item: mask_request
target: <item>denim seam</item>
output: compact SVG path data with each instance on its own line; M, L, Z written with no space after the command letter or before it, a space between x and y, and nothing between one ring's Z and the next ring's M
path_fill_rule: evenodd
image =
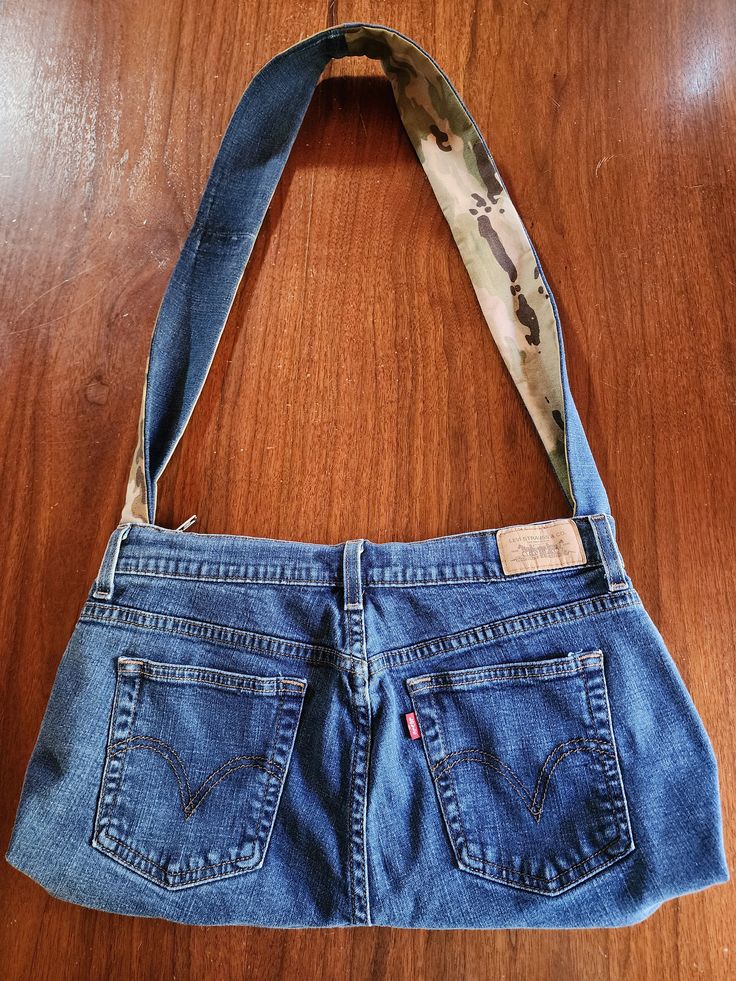
M128 733L132 733L140 697L141 685L140 679L135 675L132 679L133 691L130 719L128 723ZM117 806L123 786L126 760L124 755L120 763L120 771L114 797L107 809L108 817L112 814ZM109 769L112 756L108 742L105 757L105 778ZM117 726L120 709L119 701L116 696L115 703L115 710L116 714L113 720L113 731ZM116 682L119 687L123 688L123 677L118 671Z
M455 837L452 832L452 823L447 817L439 781L434 780L431 767L431 750L432 736L431 731L427 731L421 711L417 711L418 707L413 697L414 693L410 691L413 706L420 720L420 729L429 778L437 799L439 810L438 818L444 826L450 842L451 848L457 862L461 864L460 857L457 851ZM434 729L435 737L443 756L446 752L440 722L437 712L432 710L431 705L428 714ZM457 802L457 788L455 784L453 774L450 778L455 789L455 802Z
M338 579L325 580L321 579L295 579L275 577L271 578L230 576L209 576L192 573L166 573L130 568L118 568L116 575L144 576L151 578L188 580L200 582L285 585L322 586L337 586L342 584L342 580Z
M282 651L267 651L263 650L223 638L213 638L207 635L166 627L130 622L119 618L109 619L100 618L90 614L80 617L80 622L94 622L119 625L161 634L177 636L194 640L201 639L213 644L228 647L235 650L246 651L268 657L282 657L302 663L331 668L355 675L361 674L357 669L334 663L339 659L347 659L346 655L338 653L334 660L316 655L299 655Z
M433 586L450 585L480 582L497 582L501 583L536 577L563 573L572 568L582 568L591 569L603 567L604 562L588 562L572 566L499 576L485 575L448 578L403 580L386 578L374 579L375 570L368 570L366 577L366 585L376 588L410 588L416 586ZM208 576L195 573L164 573L133 568L118 568L115 575L122 575L201 582L301 586L321 586L336 587L344 585L344 579L296 579L277 577L239 576Z
M133 732L140 697L141 681L139 676L133 676L133 686L134 690L131 709L131 715L128 727L129 735ZM115 793L114 799L110 808L110 812L114 812L117 807L122 790L127 762L125 756L121 762L121 766L118 783ZM119 671L119 663L118 666L118 679L123 677ZM108 748L108 758L109 756L109 746ZM119 705L117 710L119 713Z
M539 678L544 679L569 676L581 673L585 670L574 665L567 667L551 667L546 672L543 668L524 670L523 661L518 664L500 665L496 668L481 668L476 671L458 672L459 677L448 680L433 680L442 677L443 672L423 676L418 680L409 677L406 682L413 690L420 693L425 691L482 685L487 681L492 682L524 679L533 680ZM586 659L599 660L594 655L588 655Z
M108 795L108 775L111 756L110 751L117 725L118 718L120 691L122 686L120 682L120 676L116 671L116 680L114 690L113 702L108 729L108 736L104 754L103 769L94 824L92 840L94 844L102 832L102 827L105 809L110 807L105 803ZM119 794L119 787L120 779L115 789L115 802ZM120 765L122 777L123 760Z
M401 667L414 661L447 655L472 647L502 639L549 628L573 621L610 613L640 605L641 601L633 589L626 594L602 594L555 607L529 612L509 619L493 621L457 634L444 635L407 647L386 651L375 655L370 661L373 676L393 667ZM457 645L438 650L431 649L434 645L446 643L451 640L457 640ZM590 609L593 601L600 605Z
M611 807L614 815L619 837L621 832L620 809L620 804L619 800L621 789L619 784L618 790L611 782L610 775L606 767L599 763L599 767L602 771ZM601 724L593 710L588 677L587 672L583 670L582 675L583 685L594 731L599 734L601 730ZM602 653L596 672L602 676L604 685L605 681ZM611 746L613 750L613 733L611 728L609 733ZM602 724L605 732L605 723Z
M255 837L254 850L260 848L260 824L263 819L267 801L274 780L285 782L285 772L279 777L271 773L263 788L261 802L255 825ZM285 699L285 694L281 693L273 731L273 739L269 759L273 762L273 751L278 745L280 734L279 724L282 716ZM277 808L275 806L271 819L275 822ZM261 850L261 863L265 858L265 851ZM271 822L269 820L266 827L266 833Z
M507 637L516 636L569 622L636 606L641 601L632 589L626 594L605 594L538 611L533 611L510 619L491 622L458 634L444 635L407 648L395 649L375 655L369 662L372 677L391 667L401 666L412 661L437 657ZM284 657L303 663L322 665L360 676L362 671L339 662L357 662L352 656L339 651L276 639L277 643L303 647L316 653L292 653L286 650L262 649L249 643L237 641L241 633L237 629L200 621L193 621L165 614L154 614L125 607L104 606L113 616L98 616L87 607L80 616L80 622L112 623L192 639L200 638L212 643L267 656ZM427 649L437 644L447 644L452 639L453 645L440 650ZM606 601L600 608L589 609L591 601ZM170 620L171 626L163 626L161 620ZM272 639L265 635L260 635L266 642Z
M173 675L168 678L163 678L155 673L147 671L145 669L134 674L131 672L124 673L132 677L138 677L143 676L158 681L163 681L174 684L180 683L218 687L235 692L241 692L254 695L263 695L267 697L278 697L283 696L284 692L280 686L272 691L261 691L215 681L200 679L190 679L185 676L179 676ZM300 689L305 688L301 684Z
M576 524L587 523L590 517L596 517L605 513L598 512L592 515L573 515L566 518L555 518L519 524L498 526L498 527L453 533L442 536L435 536L431 538L414 540L409 542L398 542L398 544L423 544L444 541L450 539L478 537L483 536L492 537L499 531L509 528L515 528L537 526L551 524L564 520L573 520ZM299 545L316 545L320 547L325 547L324 543L307 542L290 539L282 539L260 538L256 536L246 536L186 531L186 537L203 538L217 540L227 539L235 542L250 541L276 541ZM138 527L144 527L156 532L172 534L174 530L150 522ZM391 545L397 542L373 542L366 538L366 543L370 545ZM335 547L344 546L345 542L341 542L329 547Z
M356 898L355 875L353 857L353 810L354 801L356 764L358 745L358 734L359 720L357 710L352 697L350 701L353 718L353 737L351 753L351 771L349 797L350 820L349 818L350 833L348 839L349 884L351 908L351 918L355 921L356 907L357 903Z
M343 621L343 628L345 632L344 640L347 648L346 653L350 658L354 658L353 651L352 618L352 612L350 609L343 605L342 615Z
M220 634L225 641L232 640L234 646L239 638L246 638L243 644L238 646L261 653L284 653L274 648L282 645L286 648L295 652L299 649L309 652L356 660L340 650L314 644L258 633L224 625L182 617L177 615L143 610L133 607L125 607L113 605L105 605L102 609L111 615L98 615L93 604L85 604L80 616L80 620L93 620L103 623L123 623L130 626L140 626L168 633L169 628L162 624L162 621L171 621L174 627L191 628L191 632L185 635L219 642L220 638L211 636L212 632ZM256 645L260 642L273 649L268 651L259 651ZM300 660L299 653L291 655Z
M459 791L455 772L449 772L448 779L450 801L454 803L456 815L451 821L447 819L442 791L438 794L441 809L451 837L456 836L458 824L467 849L467 836L461 811ZM462 868L462 849L453 842L453 850L455 851L459 867ZM437 721L436 726L441 749L445 751L445 745L442 736L442 731ZM441 791L439 779L436 783L438 791Z
M111 756L110 749L114 733L117 727L118 719L120 694L122 686L120 677L118 673L116 680L108 739L105 752L100 798L95 823L95 836L99 833L105 811L110 809L110 805L104 802L108 794L107 785ZM124 763L121 759L117 784L114 790L113 808L117 801Z
M579 867L586 864L598 855L608 850L620 838L620 834L615 834L617 835L602 846L585 859L570 866L561 873L556 876L548 878L534 875L530 873L520 872L514 869L486 859L471 850L467 850L469 856L481 864L490 865L503 871L511 872L512 874L521 878L531 879L542 882L552 882ZM611 864L618 856L613 856L608 864ZM570 883L571 886L576 883Z
M180 872L170 872L167 868L136 849L123 840L111 834L106 829L103 833L110 839L157 868L161 869L169 878L178 878L191 877L199 872L214 868L219 868L225 865L234 865L238 862L244 860L244 856L240 858L226 860L221 862L199 867L197 870L188 870ZM252 851L250 858L255 852L255 848L251 845ZM159 880L153 879L157 884L161 884ZM136 872L141 872L137 868Z
M372 925L371 916L369 867L368 858L368 837L366 833L368 798L370 782L370 771L372 759L373 745L372 732L373 712L370 700L370 688L367 678L365 686L366 694L366 705L365 710L367 718L364 776L365 784L365 791L363 797L361 815L361 832L363 843L363 850L365 881L364 885L365 891L366 925ZM362 650L367 652L364 609L361 610Z
M549 679L572 676L581 672L574 669L569 671L552 671L547 673L537 672L530 674L512 674L488 679L489 682L502 681ZM460 681L449 683L428 684L413 689L421 694L426 691L451 690L484 684L484 678L476 680Z
M367 705L363 708L355 704L355 698L351 695L350 704L354 730L354 735L351 750L351 766L349 800L349 830L348 857L351 916L353 922L358 922L359 905L357 891L356 862L354 855L356 788L356 780L358 769L358 757L361 752L361 737L362 717L364 712L368 714L368 723L364 750L366 760L365 764L364 785L358 822L358 829L363 857L363 884L365 915L365 923L370 925L370 912L365 827L365 808L367 804L368 782L368 765L370 757L370 708L369 693L367 693ZM343 605L347 641L350 654L353 658L353 627L356 617L360 619L363 640L365 644L365 632L364 611L362 607L350 607ZM364 670L352 672L364 683L366 678L365 661L361 661Z
M497 576L473 576L449 579L436 579L398 580L384 579L376 580L371 578L371 571L368 572L368 585L375 587L386 587L403 588L417 586L434 586L449 585L479 582L497 582L502 583L513 582L517 580L564 573L571 569L589 569L602 567L603 562L589 562L549 569Z
M600 723L595 714L593 708L590 694L589 683L586 671L584 670L581 672L582 676L583 686L590 715L593 732L600 733ZM602 668L602 659L599 659L599 664Z
M440 642L454 638L461 640L467 636L471 638L478 636L487 630L492 631L498 626L506 624L511 624L538 616L547 616L563 612L567 610L578 611L585 605L588 600L592 601L598 599L605 600L608 594L601 594L553 607L548 607L530 611L510 618L491 621L469 629L465 631L454 632L401 648L392 649L382 654L395 654L415 651L433 643Z
M609 774L607 767L602 766L612 805L615 814L619 837L628 837L630 845L634 843L623 782L623 778L618 761L618 756L608 696L608 688L605 673L605 667L602 658L599 670L600 692L605 703L605 719L602 723L604 729L609 733L612 750L612 756L616 771L615 775ZM592 716L594 719L587 679L585 677L584 682Z
M553 623L558 622L551 617L562 616L563 621L567 619L566 610L575 618L587 615L592 612L606 612L637 603L633 596L629 602L607 606L591 611L584 608L588 602L600 599L605 600L608 594L602 594L558 606L529 611L511 618L492 621L461 632L444 635L403 648L390 650L380 655L412 652L432 644L456 638L461 641L465 639L483 641L486 631L493 635L498 627L509 625L514 633L521 632L528 628L521 626L519 631L512 625L517 623L521 624L528 619L539 617L541 626L546 626L548 620ZM528 629L535 629L539 624L531 624Z

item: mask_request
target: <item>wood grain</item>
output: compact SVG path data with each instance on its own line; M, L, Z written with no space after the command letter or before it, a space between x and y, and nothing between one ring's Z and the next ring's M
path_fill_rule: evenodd
M332 23L363 20L388 24L415 38L444 65L483 131L547 272L563 321L572 388L611 502L628 571L672 652L711 736L720 764L729 855L733 856L736 699L734 690L735 294L736 9L730 0L623 0L617 3L526 0L403 2L196 0L55 0L7 0L1 8L0 277L0 453L4 478L1 574L2 852L6 848L25 770L62 651L122 506L153 319L232 110L253 72L283 47ZM396 115L388 84L373 64L353 59L331 65L314 99L249 265L200 402L160 484L158 523L171 527L197 512L198 530L319 541L413 539L567 515L565 501L490 336L448 230ZM635 929L565 933L363 930L293 932L181 926L96 913L56 901L3 861L0 865L0 973L8 979L323 978L725 979L734 976L736 904L731 884L671 902Z

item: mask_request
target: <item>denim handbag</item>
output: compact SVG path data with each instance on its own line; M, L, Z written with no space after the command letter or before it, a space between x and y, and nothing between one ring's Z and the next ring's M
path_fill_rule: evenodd
M446 75L416 43L387 27L346 23L310 37L275 57L255 76L230 120L195 218L159 308L147 364L138 435L125 502L62 659L27 771L7 859L57 897L92 908L190 923L309 927L377 924L421 928L572 928L628 925L649 916L664 901L726 880L717 768L710 742L676 667L625 570L608 501L570 391L558 311L535 251L479 130ZM569 503L570 517L415 541L317 543L189 532L193 518L174 530L155 524L157 483L194 409L259 229L319 78L329 60L354 55L379 59L392 86L399 114L453 233L492 335L520 393Z

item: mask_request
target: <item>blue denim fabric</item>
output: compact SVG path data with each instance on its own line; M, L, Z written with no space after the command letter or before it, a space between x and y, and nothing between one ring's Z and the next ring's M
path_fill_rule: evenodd
M154 526L129 526L113 569L102 569L110 598L88 596L62 661L27 777L8 859L59 897L96 908L196 923L239 923L296 926L383 924L417 927L574 927L628 924L649 915L663 900L725 879L716 764L691 699L627 575L620 586L620 555L605 520L596 533L593 516L575 519L589 561L569 569L504 576L493 529L416 542L320 544L178 532ZM404 715L415 711L422 738L409 739ZM120 535L114 531L106 554L114 552Z
M727 880L716 764L706 731L662 639L627 574L607 500L569 390L558 320L568 456L575 498L572 517L520 526L525 536L565 529L579 542L580 556L557 567L518 571L503 553L509 529L488 529L420 541L377 543L364 538L328 544L197 533L123 521L112 532L59 668L26 776L7 859L57 897L94 908L190 923L305 927L379 924L423 928L567 928L627 925L642 920L668 899ZM344 56L343 26L306 40L270 62L247 90L223 141L195 226L172 277L156 324L147 376L144 479L155 514L156 483L194 407L258 227L319 74L329 58Z

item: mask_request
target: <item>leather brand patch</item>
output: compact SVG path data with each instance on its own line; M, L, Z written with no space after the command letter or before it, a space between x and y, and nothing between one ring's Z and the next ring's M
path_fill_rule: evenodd
M498 530L496 535L501 563L504 573L508 575L561 568L587 564L587 558L578 527L572 519L566 518L550 522L531 525L512 526Z

